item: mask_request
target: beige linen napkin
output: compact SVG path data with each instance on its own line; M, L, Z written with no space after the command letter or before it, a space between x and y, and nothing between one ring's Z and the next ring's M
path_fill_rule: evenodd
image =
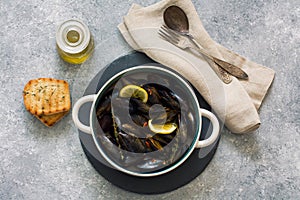
M190 0L164 0L148 7L142 7L136 4L132 6L128 14L118 28L129 45L136 50L144 53L154 60L173 69L185 77L201 94L217 114L220 119L223 120L227 128L234 133L247 133L256 130L260 124L259 116L257 112L273 80L275 73L272 69L262 66L244 58L229 50L212 40L204 28L194 7ZM243 70L247 72L249 79L246 81L241 81L232 76L232 83L226 84L222 82L212 68L216 67L212 63L202 57L180 49L160 38L157 33L163 23L163 13L165 9L172 5L176 5L183 9L188 17L190 25L190 32L201 46L208 50L211 54L232 64L242 64Z

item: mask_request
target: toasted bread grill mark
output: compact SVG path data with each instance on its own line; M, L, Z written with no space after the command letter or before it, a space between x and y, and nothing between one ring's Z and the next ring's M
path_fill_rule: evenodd
M50 126L48 127L52 126L61 119L69 112L67 111L65 112L63 112L51 115L44 115L36 116L39 120L47 126Z

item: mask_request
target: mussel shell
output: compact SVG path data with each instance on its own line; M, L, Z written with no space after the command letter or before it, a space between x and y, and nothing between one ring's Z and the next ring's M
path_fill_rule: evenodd
M164 106L169 107L175 110L179 110L180 108L180 104L178 100L175 96L171 96L170 93L165 90L158 90L159 94L160 94L161 100Z
M152 139L157 141L160 142L161 145L164 146L171 142L172 139L174 138L171 138L175 136L169 137L168 138L166 134L155 134L152 138Z
M144 85L143 84L143 88L147 91L148 95L148 101L147 103L152 105L156 104L160 104L161 103L160 96L155 87L148 84Z
M130 98L129 105L130 109L128 110L130 110L130 114L136 113L137 114L141 113L148 114L149 112L150 106L147 104L143 102L139 99L135 98Z
M122 149L128 151L138 153L144 153L146 150L145 146L143 144L139 138L135 137L134 137L123 132L119 132L118 134L118 138Z
M111 129L112 131L113 125L112 115L110 114L106 114L104 115L99 119L98 117L99 124L102 129L104 133L109 132Z
M98 104L96 111L96 114L98 118L101 118L103 115L108 114L111 112L111 100L110 96L106 96L102 102Z
M145 138L149 136L147 135L151 135L151 131L147 128L149 127L141 127L135 124L123 124L121 127L122 131L134 137L141 138Z
M160 142L153 139L154 138L149 138L148 141L149 141L151 146L154 151L163 149L163 147L160 143Z
M131 117L131 118L134 123L139 126L142 127L146 126L148 122L149 118L145 115L139 114L141 115L135 114L133 114L129 116Z

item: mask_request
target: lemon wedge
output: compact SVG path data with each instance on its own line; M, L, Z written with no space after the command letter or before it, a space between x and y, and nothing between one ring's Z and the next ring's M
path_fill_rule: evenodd
M169 134L176 130L177 126L175 123L161 124L152 124L152 120L149 120L148 123L148 125L151 131L155 133L162 134Z
M130 97L137 98L141 100L145 103L148 101L148 94L145 89L136 85L127 85L121 89L119 93L120 98L121 97L130 98Z

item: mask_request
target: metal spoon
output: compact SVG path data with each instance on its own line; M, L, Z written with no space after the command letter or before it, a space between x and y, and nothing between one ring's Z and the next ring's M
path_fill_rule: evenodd
M182 34L183 35L187 36L195 45L198 49L200 53L204 55L216 63L216 64L227 72L234 76L238 78L244 79L248 79L248 75L240 68L225 61L210 55L205 49L200 46L194 38L189 32L189 22L187 16L183 10L180 7L176 6L169 6L164 12L164 16L163 14L164 21L168 28L169 28ZM228 78L223 77L223 80L226 79L228 80ZM225 74L221 72L222 76Z

